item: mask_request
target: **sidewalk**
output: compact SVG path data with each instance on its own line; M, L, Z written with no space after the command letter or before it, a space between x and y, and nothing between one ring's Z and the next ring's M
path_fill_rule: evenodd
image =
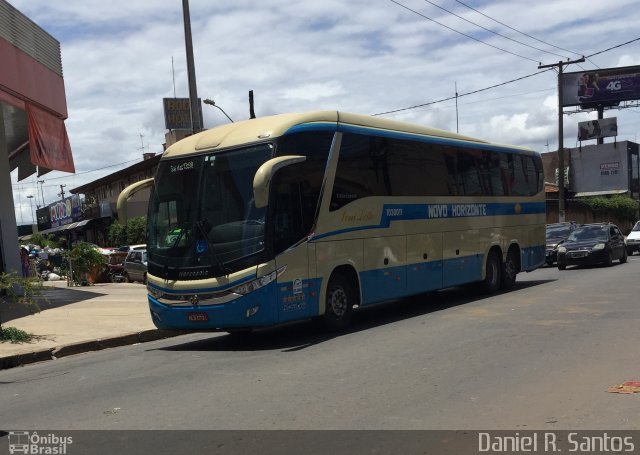
M157 330L151 320L148 307L146 287L139 283L103 283L81 287L67 287L66 281L44 282L46 301L39 303L41 312L32 314L23 306L4 305L0 309L3 327L15 327L35 335L36 339L29 343L14 344L6 342L0 343L0 369L9 368L23 364L95 350L164 338L182 333Z

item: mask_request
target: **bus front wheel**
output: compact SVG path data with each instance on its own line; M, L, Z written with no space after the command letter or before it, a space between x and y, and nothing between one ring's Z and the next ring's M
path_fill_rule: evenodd
M322 322L325 328L329 331L337 331L346 328L349 324L351 319L353 307L356 303L355 293L351 284L343 275L336 275L331 278L326 291L326 304L325 313L322 317Z
M485 278L483 282L483 290L487 293L491 293L496 292L500 288L501 282L501 272L502 266L499 254L495 251L490 251L487 258Z

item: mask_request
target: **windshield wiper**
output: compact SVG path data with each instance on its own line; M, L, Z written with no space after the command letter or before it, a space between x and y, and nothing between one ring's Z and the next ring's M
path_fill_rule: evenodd
M215 262L222 272L228 275L232 270L224 265L220 258L216 252L215 249L210 241L209 236L204 226L205 222L204 220L198 220L195 224L204 238L207 243L207 252L209 255Z

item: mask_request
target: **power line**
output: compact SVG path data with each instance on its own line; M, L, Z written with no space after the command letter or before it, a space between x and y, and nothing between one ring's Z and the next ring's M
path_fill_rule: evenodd
M477 90L457 95L458 98L464 96L466 96L477 93L508 84L534 76L548 71L555 70L552 66L551 68L514 79ZM371 115L377 116L400 112L430 105L451 100L457 98L454 96L430 102L403 108L388 111L374 114ZM595 55L598 55L634 42L640 41L640 37L635 39L631 40L584 57L586 59Z
M537 63L539 63L538 61L527 57L490 44L483 41L474 37L459 31L425 15L414 10L402 4L395 0L389 0L392 2L424 18L441 26L461 35L490 47L501 51L521 58L527 60Z
M598 55L603 53L623 46L640 40L640 37L618 45L617 45L601 51L585 56L585 59Z
M99 171L110 168L134 162L140 160L140 158L135 158L137 159L130 160L123 162L106 166L99 168L87 171L77 172L70 176L69 175L65 175L57 177L50 177L46 179L49 180L64 179L64 178L68 179L76 176ZM15 183L11 185L16 187L22 184L20 183ZM45 185L48 187L55 186L59 186L57 185Z
M547 69L542 71L541 71L527 75L514 79L476 90L462 94L458 94L458 98L474 94L508 84L518 81L540 74L544 73L552 69ZM377 116L400 112L430 105L454 99L457 98L454 96L442 99L408 107L397 109L379 113L373 114L373 116Z
M454 16L486 31L503 38L538 51L564 58L568 58L566 56L551 52L545 50L525 43L499 33L474 22L463 17L443 7L436 4L429 0L423 0L426 2Z
M578 55L583 55L577 52L566 49L552 44L537 38L531 35L514 28L496 19L489 16L474 8L459 0L454 0L464 6L487 18L516 32L534 40L546 45L560 50Z
M538 93L547 92L552 91L557 89L555 88L551 88L547 89L544 89L526 92L514 93L507 95L496 97L467 102L465 103L459 103L459 106L470 106L475 104L482 103L504 99L516 97L521 97L527 95ZM445 106L441 109L451 109L456 106L450 105L449 106ZM422 111L432 110L434 108L430 108L421 110Z

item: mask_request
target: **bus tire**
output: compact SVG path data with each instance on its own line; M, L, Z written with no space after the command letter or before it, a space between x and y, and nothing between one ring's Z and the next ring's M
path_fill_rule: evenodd
M326 292L326 306L324 315L321 318L322 324L327 331L337 331L345 329L350 324L353 308L357 300L353 287L349 280L342 275L338 274L331 277Z
M518 264L515 251L516 251L516 248L510 248L508 251L507 256L503 265L502 268L501 285L502 289L511 289L515 286L518 270Z
M502 266L499 254L493 250L489 252L487 257L485 277L482 283L482 290L486 293L493 293L500 289L501 283L501 272Z

